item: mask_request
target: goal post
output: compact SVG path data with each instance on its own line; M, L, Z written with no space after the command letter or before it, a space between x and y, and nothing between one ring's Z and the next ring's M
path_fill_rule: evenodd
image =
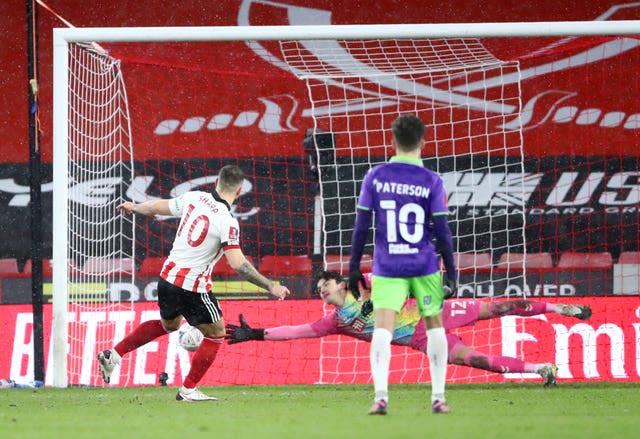
M62 80L62 88L68 91L64 99L55 98L54 113L66 114L66 121L55 122L54 136L64 136L64 141L54 141L54 164L53 265L53 310L52 341L53 365L49 365L55 387L65 387L68 383L68 371L73 370L72 385L89 385L93 369L90 365L96 352L92 349L83 349L88 345L102 347L92 342L104 336L100 327L90 332L78 322L69 329L69 311L89 313L114 313L131 310L132 304L111 298L110 286L125 276L134 281L135 227L131 218L114 215L115 206L124 200L125 186L130 186L133 176L133 160L128 101L119 61L111 57L96 44L71 43L67 51L69 69L61 76L55 76L54 81ZM112 264L115 260L121 261L117 268ZM79 354L77 346L84 346Z
M640 35L640 21L628 21L428 24L378 25L202 27L91 28L54 29L53 74L53 193L55 209L53 213L53 327L52 340L53 364L48 366L53 373L53 386L65 388L68 384L68 317L71 282L82 282L84 274L74 279L67 261L74 258L69 237L69 210L71 178L70 169L70 140L73 136L70 111L73 107L70 93L71 63L70 46L80 43L129 43L256 41L294 41L312 42L318 47L329 47L321 41L389 40L402 41L412 40L493 38L514 37ZM401 72L392 69L386 72L390 81L398 81L397 77L402 75L431 74L437 70L441 76L420 77L417 82L452 81L446 77L457 73L448 66L438 69L426 63L417 67L417 73ZM345 81L345 75L329 75L317 73L308 78L311 99L333 99L331 91L327 91L326 84L331 81ZM344 137L349 137L348 120L337 121L315 114L314 127ZM105 247L98 256L133 256L133 224L130 232L125 232L118 226L114 228L129 242L118 244L127 250ZM117 141L125 155L120 160L129 164L121 171L132 179L134 153L131 149L130 127L126 126L124 137ZM364 168L379 162L380 154L375 161L363 161L358 171L350 175L348 197L354 198ZM384 123L371 137L377 137L375 142L357 147L384 149L384 129L394 111L390 112L380 118ZM362 357L361 348L340 346L330 349L331 355L352 356L355 368ZM337 232L344 235L336 245L336 252L346 253L348 244L346 240L349 229L339 225ZM469 105L464 102L450 102L442 111ZM518 134L516 130L503 123L504 130L496 135ZM430 114L437 110L415 105L414 109L419 113ZM515 162L498 164L506 174L512 166L522 166ZM353 379L331 376L320 381L343 382ZM128 124L128 109L124 106L116 111L126 114L121 123ZM508 67L516 78L519 74L516 66L509 63ZM522 148L522 142L512 145L504 143L503 148ZM326 253L328 236L326 228L322 248ZM456 131L450 124L441 128L441 132ZM468 68L481 70L486 67L471 63ZM91 249L82 255L83 260L94 255ZM505 66L497 60L490 60L492 66ZM515 181L514 185L522 191L523 181ZM517 231L524 241L523 223ZM417 378L414 370L406 374L411 379ZM306 67L298 66L298 77L304 71ZM475 80L476 84L483 82L481 73ZM449 160L455 161L456 154L453 149ZM348 159L344 159L345 169L351 166ZM340 145L350 149L355 145L348 143ZM295 64L291 59L289 65L295 73ZM459 90L464 90L462 83L455 83ZM109 177L111 171L106 168L104 176ZM390 88L401 89L397 82ZM477 168L471 166L465 169L470 172ZM87 229L84 233L92 234L96 231ZM511 86L518 88L518 81L514 81ZM396 105L393 109L400 111L403 107ZM443 140L435 136L432 143ZM330 184L341 184L340 178ZM497 99L497 106L506 104ZM509 98L518 100L517 93ZM417 379L424 379L418 371ZM335 363L334 358L330 358L328 363ZM336 123L341 129L333 130ZM510 116L520 114L515 110ZM400 99L395 95L389 99ZM411 366L401 365L407 370ZM105 276L99 272L95 276ZM102 239L109 241L112 237Z
M565 36L592 36L637 35L640 20L618 20L614 21L578 21L532 22L466 23L354 25L264 26L172 27L54 28L54 51L56 46L61 48L70 42L167 42L190 41L242 41L338 39L350 40L365 39L458 38L530 37Z

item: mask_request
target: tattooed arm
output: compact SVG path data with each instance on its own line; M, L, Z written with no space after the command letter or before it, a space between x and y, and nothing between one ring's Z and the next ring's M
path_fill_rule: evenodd
M244 278L255 285L256 285L270 291L274 284L273 282L258 272L254 266L246 260L235 270Z
M276 283L259 273L251 263L247 261L244 255L240 249L232 249L224 251L226 256L230 266L239 274L248 281L255 285L267 290L273 295L282 300L290 293L287 287Z

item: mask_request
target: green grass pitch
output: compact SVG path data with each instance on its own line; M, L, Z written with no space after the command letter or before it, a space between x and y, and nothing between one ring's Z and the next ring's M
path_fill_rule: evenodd
M423 438L640 438L640 385L625 383L567 383L548 389L529 383L483 385L449 385L447 393L452 413L447 415L431 415L427 401L430 387L426 385L391 385L388 416L369 416L365 415L372 398L372 386L332 385L302 386L258 386L202 387L203 391L219 398L216 402L187 403L174 401L176 387L33 389L0 389L0 438L66 438L222 438L228 439L291 438L364 438L368 439Z

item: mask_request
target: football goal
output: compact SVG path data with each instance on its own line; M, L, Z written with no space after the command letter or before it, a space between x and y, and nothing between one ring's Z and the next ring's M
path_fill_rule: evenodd
M172 198L194 188L211 187L222 164L238 163L247 175L239 201L231 210L241 221L245 252L259 268L291 282L299 299L314 298L313 276L325 268L346 274L357 195L366 171L391 157L391 122L401 114L415 113L426 122L424 165L441 174L449 197L450 220L460 272L461 297L489 300L528 296L526 253L544 239L542 227L527 225L526 204L539 186L543 174L525 164L523 130L533 111L522 98L522 80L539 73L522 67L520 58L511 55L501 42L536 37L567 37L538 51L535 56L552 59L538 68L554 71L570 68L584 57L608 57L637 43L640 21L583 22L227 27L116 28L54 29L54 122L53 308L52 361L48 366L53 386L101 385L94 355L116 343L142 319L153 318L153 308L136 311L137 301L154 301L152 276L142 268L167 255L176 226L174 218L126 218L115 214L115 206L124 200L144 201L155 197ZM361 383L369 380L368 344L343 337L331 337L318 342L320 353L301 352L318 363L317 383ZM497 355L521 355L517 318L487 323L476 330L463 331L468 343ZM426 355L399 348L392 360L391 382L429 381ZM155 374L144 374L146 356L125 360L112 379L115 385L153 384ZM261 293L222 271L213 289L222 298L258 298ZM239 42L254 53L252 69L218 65L215 54L222 50L232 54ZM187 354L170 349L166 362L151 368L162 373L188 361ZM454 382L468 382L476 371L455 370ZM362 266L365 270L376 252L370 240ZM233 83L237 94L219 88L220 78ZM306 93L293 92L292 80L306 84ZM251 91L258 97L249 104L241 100ZM323 312L318 300L319 314L300 315L317 319ZM268 348L246 356L269 355ZM241 377L228 382L246 383Z

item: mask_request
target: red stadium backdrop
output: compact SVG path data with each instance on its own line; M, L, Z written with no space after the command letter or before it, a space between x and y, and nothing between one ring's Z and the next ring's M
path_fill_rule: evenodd
M525 360L533 362L556 362L559 366L559 380L596 381L640 381L640 298L609 298L571 299L576 303L588 303L593 309L593 319L583 322L553 314L538 318L503 317L499 331L482 331L485 322L458 332L462 339L471 340L470 331L474 331L475 349L495 355L513 355L522 348ZM322 353L319 339L306 340L251 342L224 346L220 356L202 381L202 385L245 384L310 384L335 381L330 374L321 375L321 368L332 369L335 354L330 347L338 344L326 344ZM175 332L173 337L162 337L125 357L118 378L112 377L112 385L158 385L158 375L165 371L169 376L168 385L181 383L189 368L189 353L178 347ZM0 330L3 336L0 342L0 374L25 382L31 380L33 347L31 337L32 314L28 305L4 305ZM223 303L227 322L237 322L237 314L242 313L254 328L306 323L323 316L321 300L297 301L236 301ZM528 379L539 380L538 376L504 375L475 371L470 376L467 367L449 367L449 378L453 383L459 375L467 382L502 381ZM75 344L73 355L83 359L82 368L91 374L91 384L102 385L102 380L95 372L95 346L89 329L84 342ZM428 381L428 375L420 370L421 356L408 357L416 364L392 365L392 369L415 370L416 376L402 372L391 373L390 382ZM369 375L368 357L362 355L359 360L341 359L341 368L360 372L352 382L366 383ZM144 320L158 318L157 306L152 303L140 303L135 305L135 314L130 324L138 324ZM95 328L95 322L105 318L105 313L87 313L71 317L87 323L87 328ZM45 351L51 356L49 339L51 327L45 327ZM368 344L360 341L355 349L367 352ZM45 321L50 322L51 306L45 306ZM393 347L397 354L406 348Z
M640 171L640 85L634 73L640 63L640 39L628 38L623 46L607 47L608 39L532 38L509 42L493 40L487 43L499 58L521 61L525 172L536 174L535 186L526 200L528 251L551 253L555 260L565 251L612 253L615 261L623 251L639 251ZM224 42L214 52L169 44L143 51L126 45L105 45L122 63L131 109L137 176L151 176L158 194L167 195L174 186L192 178L191 163L204 163L214 171L231 153L235 160L250 159L257 194L279 194L270 183L303 175L305 158L301 143L306 129L312 126L306 85L244 42ZM379 0L362 8L362 0L241 0L209 1L140 0L136 1L47 0L47 4L76 26L295 25L304 16L324 16L333 24L484 22L640 19L640 3L609 0L540 0L533 2L482 1L459 0L455 2ZM599 273L578 274L562 269L551 270L556 278L533 281L533 285L549 284L558 297L561 284L570 284L573 292L570 303L587 303L595 310L590 322L575 322L557 316L523 320L514 333L510 319L504 319L500 331L476 331L474 348L500 353L523 353L527 360L560 363L559 380L640 380L640 299L636 286L614 286L611 263ZM29 259L27 110L24 1L2 1L0 59L3 70L0 100L0 229L6 238L0 241L0 258ZM254 343L226 347L202 384L274 384L332 382L332 352L321 352L319 340ZM13 279L0 279L1 347L0 377L29 381L32 350L29 288ZM45 257L51 252L52 28L63 26L59 19L40 9L40 116L42 138ZM154 385L160 372L167 372L173 385L188 369L188 355L165 337L126 357L118 385ZM264 214L276 201L256 195L238 206L249 217L242 227L248 254L256 258L271 254L310 254L308 243L301 247L296 222L284 239L267 229ZM233 322L241 311L252 324L260 326L304 323L322 316L322 306L317 300L288 301L223 301L226 320ZM303 177L298 180L299 192L291 195L299 204L285 218L296 215L306 229L313 198ZM73 346L93 384L100 385L91 337ZM174 229L161 225L150 233L145 255L164 256ZM157 316L155 302L135 302L135 323ZM368 371L367 354L361 354L363 364L341 360L340 369ZM477 372L471 375L472 382L518 378ZM45 305L45 353L49 348L51 308ZM472 201L449 205L450 209L472 209ZM469 377L468 371L452 367L451 376ZM635 297L593 297L622 291ZM102 316L88 314L71 317L89 322ZM413 377L391 375L391 382L409 382ZM208 121L219 120L236 121L209 128ZM155 73L158 65L170 66L162 76ZM276 54L274 43L264 43L265 50ZM360 374L354 382L365 382L367 374ZM499 197L500 188L488 188ZM271 117L275 107L280 119Z
M608 45L610 38L530 38L507 41L496 39L485 42L498 57L521 61L525 170L529 175L530 192L525 193L528 252L549 252L557 259L562 251L611 252L616 259L622 251L638 251L640 195L640 110L637 97L640 93L637 76L628 74L640 64L640 39L626 38L623 44ZM154 184L176 185L192 178L189 173L194 161L208 160L212 170L224 159L264 161L268 166L247 174L255 179L259 171L285 175L302 167L305 157L301 144L305 130L312 126L306 85L282 67L276 43L264 42L260 48L241 42L223 42L215 47L168 44L143 49L139 46L104 44L114 56L121 58L128 92L137 175L155 177ZM361 8L358 1L297 0L288 2L249 0L171 2L167 1L110 2L104 1L54 0L46 3L75 26L249 25L294 25L317 16L332 24L373 23L594 20L640 19L638 2L545 0L506 6L502 0L485 1L480 11L475 1L462 0L455 3L428 0L409 5L397 0L379 0L373 7ZM5 33L0 51L3 74L0 113L0 204L4 214L0 218L0 230L22 239L0 241L0 258L28 259L28 156L24 89L23 10L17 4L2 16ZM40 15L40 115L42 137L45 256L51 253L51 175L52 145L51 29L63 23L44 9ZM500 187L484 187L488 179L482 179L483 200L465 200L465 187L450 187L450 209L468 212L505 197ZM511 214L521 203L505 201L496 209L479 209L493 218ZM255 258L269 253L308 254L308 248L249 251ZM309 183L301 178L295 202L313 203L312 194L305 191ZM259 214L247 222L252 228L266 222ZM168 242L172 238L161 233L152 242ZM165 196L170 187L147 187ZM166 252L155 248L147 254L163 256ZM264 209L265 205L247 205L246 209ZM168 67L158 74L157 66ZM259 242L269 237L257 236Z
M308 94L304 83L272 62L263 59L244 42L224 42L215 53L194 49L185 52L181 44L168 44L155 51L128 50L126 45L105 45L113 55L123 60L125 78L136 78L131 69L144 70L152 64L164 64L179 67L176 78L139 76L144 82L128 79L127 86L132 113L147 116L133 121L136 160L147 160L173 158L221 157L232 148L246 155L301 156L301 135L310 124ZM478 9L476 1L461 0L452 5L445 2L429 0L408 4L398 0L379 0L372 7L362 8L359 1L298 0L286 2L255 0L230 0L222 2L195 0L178 4L172 1L109 2L105 1L53 0L45 2L76 26L247 25L282 25L299 24L296 18L314 13L329 17L332 24L478 22L639 19L639 4L608 0L581 1L545 0L506 7L503 0L488 0ZM489 48L501 59L521 59L525 76L523 82L523 104L531 110L529 119L524 121L526 154L536 156L572 154L583 155L639 155L639 148L627 148L638 141L638 130L621 127L606 129L596 123L557 122L551 117L559 105L621 112L630 115L640 112L635 94L638 84L628 82L628 73L623 67L630 57L639 57L634 45L603 55L588 55L586 49L599 45L597 38L564 42L550 59L531 55L539 49L558 42L558 38L530 38L517 43L495 40ZM27 162L26 120L24 85L24 11L16 0L4 4L16 3L2 18L4 32L0 55L4 75L0 123L0 163ZM64 25L43 9L40 14L40 95L43 136L43 161L52 160L51 139L51 28ZM237 115L248 110L259 113L255 123L215 130L194 126L186 133L175 128L159 134L156 130L163 121L174 120L182 123L196 116L208 119L218 114ZM282 109L283 117L291 117L290 127L283 124L280 130L263 130L258 122L266 109L266 98ZM191 81L192 76L217 83L215 95L202 94L201 82ZM603 71L592 68L606 62L607 84L625 84L621 87L598 86ZM546 63L550 60L569 63L570 67L550 74ZM249 78L244 88L233 87L236 76ZM539 94L548 89L548 80L553 82L554 93ZM269 43L264 43L265 49L274 49ZM155 99L145 99L151 93Z

